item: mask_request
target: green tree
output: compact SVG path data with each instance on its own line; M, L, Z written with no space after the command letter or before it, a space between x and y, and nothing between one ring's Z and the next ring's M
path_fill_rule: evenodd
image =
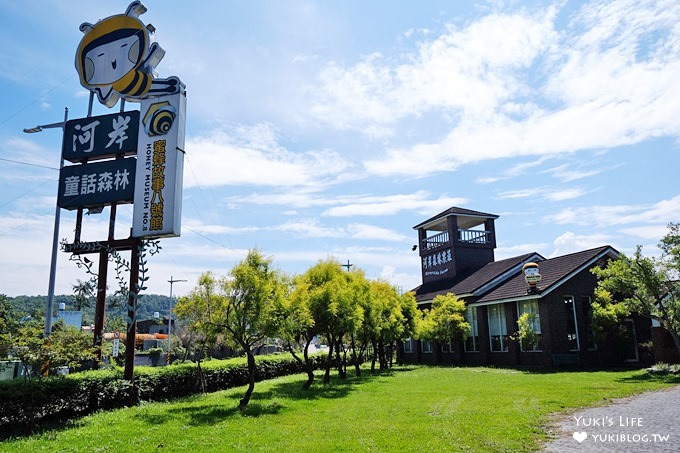
M84 282L77 278L77 283L73 285L75 310L82 310L87 307L90 307L95 296L95 290L97 286L96 276L91 279Z
M0 294L0 358L6 357L10 349L12 342L12 336L16 331L19 325L19 319L17 311L10 302L8 297L4 294Z
M289 351L296 361L303 365L307 374L307 381L303 385L303 389L308 389L314 381L314 367L309 355L309 348L317 332L314 319L309 304L309 282L302 276L297 276L294 280L292 292L286 297L278 299L275 311L276 323L278 327L278 336L282 341L285 349ZM303 356L302 358L297 354L301 349Z
M193 354L196 359L199 382L203 391L205 391L205 380L201 365L202 358L206 355L208 346L216 344L220 329L212 322L212 313L219 311L222 305L221 296L218 292L218 281L212 273L206 272L199 277L197 286L186 296L179 299L174 309L178 317L185 323L188 330L191 334L183 338L183 342L188 354Z
M661 252L660 257L646 257L642 255L642 247L638 245L632 257L621 254L618 259L611 260L603 267L596 267L591 271L598 277L598 283L595 302L593 309L593 320L596 326L601 326L614 316L617 320L632 313L651 318L659 322L672 336L676 348L680 353L680 224L670 223L668 232L659 245Z
M307 270L302 277L306 282L305 289L310 309L317 331L328 340L329 349L323 381L326 385L330 380L330 370L334 362L337 367L341 378L346 376L345 366L341 362L340 349L344 349L344 337L347 333L356 330L362 321L363 315L362 309L355 299L357 288L353 286L353 281L360 278L354 275L359 271L343 272L340 262L333 258L320 261ZM335 353L335 361L332 358Z
M380 369L388 369L395 346L395 342L403 338L408 325L402 304L402 298L393 286L383 281L370 281L369 297L364 304L364 321L357 336L362 349L370 344L373 350L371 366L374 370L376 361L380 363ZM357 373L360 371L357 365Z
M511 337L512 339L520 343L522 350L527 351L535 349L538 345L539 339L539 335L534 327L537 316L533 313L526 312L518 317L517 324L518 329Z
M258 250L250 250L244 260L231 269L229 277L216 281L209 273L200 281L196 297L182 298L175 310L179 316L190 319L212 338L218 333L223 333L230 344L243 350L247 358L249 383L246 392L239 403L239 410L245 410L253 393L255 383L256 367L254 349L259 346L268 338L274 336L277 330L274 313L280 298L284 297L285 291L281 276L271 265L271 260L266 258Z
M464 315L466 310L464 301L458 299L452 292L445 295L439 295L434 298L430 309L423 312L423 317L419 329L419 335L421 339L436 343L463 340L468 336L471 328L469 323L465 321Z
M271 260L266 258L257 250L250 250L244 260L235 266L230 273L231 278L222 280L221 284L224 297L221 298L222 306L220 311L216 313L213 321L215 325L224 329L228 337L246 353L249 373L249 384L245 394L239 403L239 409L243 410L247 407L255 385L256 364L253 350L264 341L276 333L277 327L274 322L273 312L280 298L285 297L285 290L280 274L272 268Z

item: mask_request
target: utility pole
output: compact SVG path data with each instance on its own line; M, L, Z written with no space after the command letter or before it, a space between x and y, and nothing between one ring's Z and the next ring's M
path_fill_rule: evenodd
M44 336L47 337L51 334L52 328L55 290L56 270L58 249L60 220L60 208L57 203L54 218L53 239L48 288L48 296L44 332ZM39 125L33 128L22 129L24 133L36 133L49 128L61 128L63 133L65 129L65 125L68 119L68 108L64 108L64 118L63 122L44 125ZM60 149L60 162L59 169L60 173L64 165L63 150Z
M346 268L349 273L350 269L354 264L350 264L350 262L348 259L346 264L342 264L341 266Z
M172 312L174 307L173 300L173 284L179 282L187 282L187 280L179 279L174 279L171 275L171 279L167 281L170 283L170 307L168 321L168 328L167 351L167 357L166 362L169 366L171 357L171 342L172 320Z

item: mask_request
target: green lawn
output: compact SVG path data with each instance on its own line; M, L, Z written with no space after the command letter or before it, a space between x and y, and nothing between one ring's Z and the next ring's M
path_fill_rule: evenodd
M165 403L155 403L93 415L71 423L66 427L15 441L0 443L0 452L75 451L145 452L158 450L173 451L334 451L534 451L546 438L544 427L549 414L581 406L602 404L610 399L667 386L671 381L647 377L643 371L533 373L502 369L476 368L397 367L390 372L349 379L345 382L335 380L327 387L318 382L308 391L300 390L305 376L291 376L257 384L247 413L244 417L236 409L242 388Z

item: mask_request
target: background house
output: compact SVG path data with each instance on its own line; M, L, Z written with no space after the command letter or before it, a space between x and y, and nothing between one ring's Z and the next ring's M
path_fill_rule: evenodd
M493 258L496 245L495 222L497 215L453 207L417 225L423 284L413 290L420 309L428 308L436 295L453 293L467 303L466 319L471 325L471 335L464 342L432 345L425 341L408 340L401 346L400 357L405 362L511 366L518 365L578 365L587 366L618 365L628 363L648 364L653 361L651 348L643 348L640 344L651 344L651 321L645 318L633 317L626 320L614 331L597 341L589 321L592 298L597 281L590 269L618 256L618 252L609 245L548 259L537 253L530 253L498 261ZM518 329L517 322L522 313L532 313L532 325L539 338L536 344L524 347L510 337ZM526 263L537 263L541 280L533 290L527 284L522 269Z

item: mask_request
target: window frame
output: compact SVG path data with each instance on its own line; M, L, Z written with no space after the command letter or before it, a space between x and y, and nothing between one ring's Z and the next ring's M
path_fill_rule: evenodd
M413 353L413 339L410 337L403 341L404 354L405 353ZM407 347L407 343L408 345L408 350Z
M468 306L464 315L465 320L470 324L471 328L470 334L464 342L464 352L480 352L480 346L478 324L478 315L476 306ZM468 342L471 338L472 349L468 349Z
M505 303L499 303L497 304L492 304L487 306L488 333L489 335L489 346L490 352L509 352L509 340L507 330L507 323L505 311ZM497 318L497 327L499 331L497 336L492 334L492 325L491 312L494 307L499 310ZM493 337L498 336L500 346L500 350L494 350L494 342Z
M533 299L517 301L516 305L517 309L517 314L518 318L528 311L522 311L522 305L535 305L535 311L531 310L527 312L536 315L535 316L533 323L534 330L538 336L538 340L533 349L525 349L521 341L519 342L520 346L520 350L523 352L543 352L542 345L542 335L540 319L541 320L540 314L539 299L537 298Z
M563 304L568 304L567 300L570 299L572 306L571 314L575 332L574 332L576 343L576 348L570 348L569 351L572 352L579 352L581 349L580 338L578 326L578 321L576 313L576 297L572 295L563 295ZM569 319L565 317L566 322L567 320L567 340L570 344L572 340L570 337L573 334L568 331L569 329ZM565 316L567 312L565 308Z

